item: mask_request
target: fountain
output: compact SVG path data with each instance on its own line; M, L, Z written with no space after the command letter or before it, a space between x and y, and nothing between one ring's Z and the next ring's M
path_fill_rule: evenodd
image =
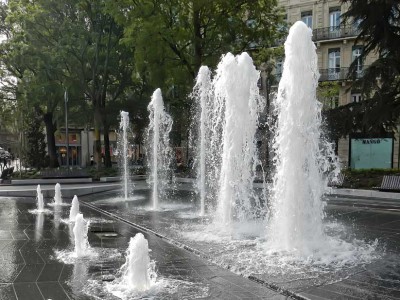
M148 165L150 172L149 183L152 184L153 189L152 197L154 210L159 210L159 199L166 196L166 192L167 184L170 179L171 173L170 167L172 162L172 150L169 144L169 134L172 128L172 118L165 112L164 105L160 89L157 89L153 94L148 107L150 123L147 129L146 144L146 153Z
M34 235L35 239L36 242L40 241L40 240L43 236L43 232L44 218L44 214L42 213L40 213L36 215L35 231Z
M56 183L55 188L54 205L62 205L62 201L61 186L59 183Z
M256 174L256 167L260 164L255 140L255 136L258 126L258 118L265 105L264 99L260 96L257 85L260 75L254 66L251 58L246 52L236 57L229 53L224 56L219 64L213 83L215 96L214 102L224 109L218 109L224 115L219 119L223 120L221 168L220 172L217 215L221 220L223 224L231 224L234 216L240 221L246 220L261 208L259 197L255 194L253 184Z
M192 126L192 139L198 140L190 143L197 153L196 162L197 166L198 188L200 192L200 215L204 215L206 198L211 203L214 198L218 198L217 217L224 225L232 223L233 216L242 222L252 216L261 209L260 199L254 192L253 184L256 174L256 166L260 165L255 140L255 136L258 126L258 118L265 105L265 101L259 94L257 83L260 76L248 54L244 53L236 57L229 53L222 58L218 66L214 80L212 82L209 69L204 66L200 68L194 89L191 95L197 105L195 113L195 119L199 124Z
M75 222L76 218L79 212L79 203L78 198L75 194L72 201L72 203L69 216L69 222Z
M124 111L120 111L121 118L120 127L120 131L118 139L119 145L119 154L121 158L122 168L123 189L125 201L128 199L129 189L132 185L132 182L130 182L130 176L128 168L128 139L127 134L129 131L129 113Z
M75 219L75 224L73 228L74 238L75 248L74 252L74 256L78 258L81 257L86 256L88 253L89 246L88 241L88 237L87 237L89 225L87 221L84 219L82 214L78 213Z
M207 141L206 136L209 131L208 125L209 125L208 119L210 102L211 100L212 87L211 82L211 73L208 67L202 66L200 69L196 79L196 83L191 96L195 100L197 106L194 112L194 123L191 129L191 146L194 150L196 157L195 163L197 168L197 185L200 195L200 216L205 216L206 189L206 163L208 155L207 154ZM195 123L198 122L198 125Z
M321 137L321 105L316 98L316 89L319 76L315 46L311 38L312 32L304 23L299 21L291 27L285 46L285 63L276 101L277 123L273 147L276 154L276 172L273 183L271 220L268 227L269 231L269 241L272 249L289 252L294 251L301 255L307 256L312 254L316 247L326 247L326 239L323 224L325 202L321 201L328 191L326 174L333 169L335 174L339 173L337 159L332 150L333 146Z
M137 233L134 237L130 239L129 246L126 252L126 260L125 264L121 267L120 271L122 275L121 280L121 285L126 286L128 290L134 290L140 292L148 291L155 282L156 274L154 271L154 265L150 261L149 254L148 241L144 237L142 233Z
M37 188L37 198L36 196L37 202L37 212L40 213L45 211L44 206L43 194L42 194L40 185L38 185Z

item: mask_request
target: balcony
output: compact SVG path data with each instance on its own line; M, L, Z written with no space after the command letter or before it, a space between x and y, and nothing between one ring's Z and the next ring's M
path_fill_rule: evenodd
M360 32L360 30L354 26L348 26L329 27L314 29L313 32L313 36L312 38L314 42L325 40L340 39L345 38L356 37Z
M321 69L319 70L320 74L319 82L320 81L339 81L348 79L349 75L349 69L350 68L347 67L343 68L337 68ZM357 78L357 79L362 77L364 73L363 69L356 71L355 77Z
M319 69L320 76L319 79L320 82L327 81L334 81L351 80L351 76L349 76L349 72L350 68L348 67L345 67L341 68L337 68ZM282 73L276 73L272 75L274 78L270 82L271 86L277 86L279 83L281 79L282 75ZM363 69L357 70L355 74L355 78L357 79L361 78L364 74L364 69L365 69L369 66L363 65Z

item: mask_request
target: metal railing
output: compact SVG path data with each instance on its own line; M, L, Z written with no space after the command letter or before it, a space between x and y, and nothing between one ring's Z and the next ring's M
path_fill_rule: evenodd
M342 68L337 68L319 69L320 76L319 79L320 82L325 81L333 81L350 80L354 76L349 76L350 67L344 67ZM355 73L355 78L357 79L361 78L364 74L364 70L368 67L363 65L363 69L357 70ZM282 73L275 73L274 75L275 79L272 85L278 85L282 75Z
M351 76L349 76L349 72L350 68L346 67L344 68L335 68L321 69L319 70L320 74L319 82L320 81L336 81L345 80L351 78ZM362 77L364 73L363 69L355 72L355 78L358 78L357 79Z
M345 38L352 37L356 37L360 32L360 31L357 27L350 25L348 26L336 26L332 27L318 28L313 30L313 38L312 36L313 41L316 41L327 40Z

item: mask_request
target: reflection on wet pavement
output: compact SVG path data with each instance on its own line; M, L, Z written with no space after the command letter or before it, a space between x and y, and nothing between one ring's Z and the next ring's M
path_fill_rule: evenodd
M371 259L366 259L359 263L348 264L343 266L323 269L303 268L287 274L267 272L251 275L269 284L311 299L400 299L400 258L399 254L400 236L400 204L395 201L375 199L363 199L332 197L328 203L326 210L327 230L334 232L344 240L351 242L359 240L364 242L368 251L368 245L377 245L371 255ZM150 209L149 192L139 191L136 195L144 197L128 203L114 202L112 193L84 198L90 204L119 216L133 223L144 227L196 249L210 261L214 261L235 272L241 273L241 269L235 269L226 260L232 244L223 242L223 235L217 235L213 241L211 236L203 237L208 233L203 230L210 221L197 216L198 207L193 194L183 190L173 197L173 202L161 204L162 210L154 212ZM236 242L235 247L238 245L247 251L253 251L255 242L249 242L253 237L261 234L242 229L241 237L246 236L247 240L240 245ZM196 232L197 228L203 231ZM221 263L224 258L226 263Z
M80 209L86 219L95 219L89 230L89 241L91 248L99 254L95 260L88 258L64 263L57 259L57 253L61 251L73 251L73 236L71 236L72 226L63 220L68 219L69 207L63 206L49 214L32 214L27 211L35 208L36 205L33 194L31 198L16 198L0 197L0 299L27 299L31 300L42 299L117 299L103 288L106 284L118 276L117 272L124 261L124 256L130 238L140 231L128 224L114 219L82 205ZM227 271L181 248L177 247L154 235L142 232L149 243L151 259L155 261L158 277L176 284L166 293L167 288L154 295L153 299L284 299L288 298L261 285ZM177 209L184 210L189 209L191 205L178 204L164 207L166 213ZM149 213L144 205L142 218ZM120 206L127 210L125 202ZM105 232L114 234L101 234Z

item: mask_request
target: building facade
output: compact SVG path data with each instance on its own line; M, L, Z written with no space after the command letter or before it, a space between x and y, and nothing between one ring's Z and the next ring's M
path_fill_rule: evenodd
M356 77L362 77L365 69L378 57L374 54L370 55L363 61L358 59L363 50L362 41L355 41L359 33L357 23L351 24L342 24L341 16L347 9L348 5L343 5L337 0L279 0L279 5L286 10L286 18L289 26L300 20L311 28L318 58L318 66L320 71L318 98L322 103L325 110L353 102L363 101L360 91L351 89L351 82L348 78L349 68L353 61L357 61ZM365 136L361 133L355 132L347 137L336 141L339 158L343 167L349 167L353 169L384 168L399 168L399 141L398 134L388 133L384 135L380 134L373 136ZM283 67L283 58L276 61L275 72L278 83Z
M68 134L69 166L74 167L85 167L91 165L91 158L94 154L94 144L95 134L93 129L79 128L68 128ZM67 146L65 130L64 128L60 128L55 134L56 152L60 166L67 166ZM118 155L118 134L115 130L110 130L109 135L111 160L113 164L117 164L119 158ZM128 148L128 155L132 161L137 161L143 155L144 151L143 145L130 144ZM101 149L103 156L105 152L104 147L104 136L101 134Z

